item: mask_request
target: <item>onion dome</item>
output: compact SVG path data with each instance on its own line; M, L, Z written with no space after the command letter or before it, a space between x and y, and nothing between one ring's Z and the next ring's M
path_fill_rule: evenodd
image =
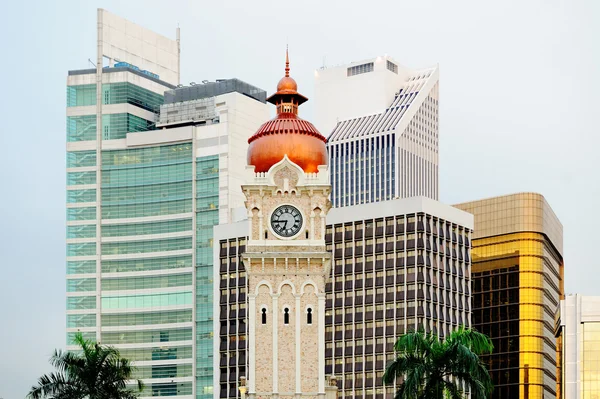
M299 166L307 173L318 173L318 165L327 165L326 138L315 128L313 124L298 117L298 106L308 100L307 98L297 92L297 85L294 79L289 76L289 58L286 49L286 61L285 76L279 81L276 92L266 100L277 106L277 117L263 124L253 136L248 140L249 146L247 157L247 164L255 166L255 172L267 172L272 166L280 161L287 155L290 160Z

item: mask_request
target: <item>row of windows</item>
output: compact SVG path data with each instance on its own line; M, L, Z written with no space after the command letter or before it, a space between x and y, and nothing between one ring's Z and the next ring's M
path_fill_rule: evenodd
M421 267L426 267L426 270L430 270L444 272L462 277L469 275L469 266L460 259L461 255L459 253L459 260L446 258L444 263L444 257L431 256L428 251L425 256L420 255L416 256L404 256L404 253L388 252L387 256L384 254L376 255L375 263L371 260L365 261L363 257L356 257L336 258L334 267L332 273L336 275L355 273L370 272L374 269L380 271L386 269L388 270L393 269L400 271L416 266ZM468 262L468 258L465 257L465 261Z
M332 202L334 206L349 205L387 199L392 199L395 194L396 169L395 164L395 134L348 143L333 145L330 152L330 171L332 183ZM381 173L375 174L376 169L380 169ZM381 140L381 149L379 145Z
M192 161L192 143L184 143L182 144L122 150L106 151L102 151L102 169L109 169L138 168L144 166L154 166Z
M397 74L398 74L398 66L394 63L388 60L387 59L386 65L388 70L389 70Z
M108 219L133 218L141 217L159 216L192 212L192 199L184 199L186 200L169 201L147 204L122 205L106 206L102 206L102 219Z
M188 341L193 339L193 332L191 328L179 328L181 329L165 330L134 331L122 332L102 332L102 340L103 344L108 344L112 345L119 344L147 343L156 342Z
M212 156L208 156L197 158L196 162L197 168L197 179L202 179L214 177L218 177L219 167L219 160L218 156L214 155Z
M67 267L66 267L68 275L73 274L77 274L96 273L96 260L85 260L83 261L67 261Z
M169 251L173 251L193 248L192 237L185 237L183 238L177 238L161 240L156 240L131 242L109 243L103 243L101 247L103 256L104 255L126 254L156 252Z
M82 106L87 106L96 105L96 84L87 84L85 85L81 85L67 86L67 107Z
M118 83L104 84L102 86L102 98L104 104L120 104L127 103L152 112L158 113L160 107L164 102L164 97L161 95L128 82L116 82Z
M365 73L372 72L374 69L374 62L369 62L371 63L367 63L347 68L347 77Z
M192 286L192 276L191 272L186 274L180 274L160 276L133 277L109 279L102 279L101 284L103 291L128 290L162 288L186 286Z
M188 268L192 267L192 255L185 255L185 256L144 259L137 259L102 261L102 273L132 272L151 271L160 270L165 270L181 268ZM94 264L94 271L95 269L95 262Z
M103 105L128 103L155 113L158 113L160 105L164 104L164 97L161 95L128 82L118 82L116 83L107 83L102 85L102 101ZM84 106L91 106L96 105L96 84L88 84L86 85L79 85L67 86L67 107Z
M172 383L146 384L142 395L155 397L183 395L192 395L192 382L183 382L179 383ZM205 395L202 399L208 399ZM134 386L129 388L135 388ZM212 399L212 394L210 396Z
M96 242L88 242L86 243L73 243L67 244L66 256L92 256L96 255Z
M87 314L67 315L67 328L96 327L96 313L91 314Z
M101 320L103 327L122 326L148 325L192 322L192 310L165 311L146 313L137 313L102 315Z
M106 140L121 139L125 138L127 133L134 132L142 132L155 129L155 123L150 121L128 113L122 113L118 114L108 114L102 115L102 140ZM97 122L96 115L68 116L66 121L67 129L67 142L91 141L97 139Z
M96 278L84 278L82 279L67 279L67 292L96 291Z
M84 167L96 166L96 153L95 149L90 151L79 151L67 152L67 168Z
M218 176L214 176L216 177L207 178L203 180L197 180L196 187L196 196L199 198L203 197L210 196L218 195L219 189L219 183Z
M311 325L312 325L313 321L313 313L312 308L308 307L306 310L305 314L306 320L306 324ZM286 325L290 323L290 315L291 313L289 308L285 307L283 310L283 316L284 324L287 324ZM266 326L267 322L267 309L263 307L261 310L261 324Z
M192 181L187 182L168 183L143 186L138 185L129 187L107 188L103 188L101 195L103 205L117 205L134 204L175 200L192 198Z
M407 233L421 232L425 232L442 238L451 236L453 241L463 238L461 235L465 234L465 241L467 237L468 230L451 222L440 219L427 217L425 218L420 213L416 218L414 214L409 214L400 216L377 219L363 220L350 223L331 225L327 226L327 234L338 233L344 233L348 236L352 237L352 233L358 233L364 230L372 231L374 227L377 235L394 235ZM349 239L344 236L344 240Z
M81 333L82 336L84 340L90 340L95 342L97 341L95 332L68 332L66 338L66 344L69 345L74 345L75 343L75 338L76 334Z
M96 125L97 127L97 119L95 114L91 115L68 116L66 120L67 132L67 142L87 141L96 140L97 132Z
M383 363L388 362L395 358L394 353L389 353L383 354L372 355L372 354L361 356L360 355L349 357L338 357L334 360L328 355L326 361L326 365L340 365L344 364L348 365L374 361ZM396 341L396 337L389 337L387 338L378 338L375 340L357 340L357 342L348 342L351 344L345 346L353 346L360 347L366 344L370 345L374 344L379 345L384 345L386 349L386 352L392 352L394 344ZM347 374L345 378L352 380L359 377L353 374ZM333 347L333 343L327 343L326 348L331 354ZM339 341L335 346L337 348L344 348Z
M192 358L192 346L182 346L184 347L167 348L163 347L159 348L127 349L120 349L119 351L122 357L134 361L142 361L188 359Z
M380 295L393 293L414 292L416 286L414 282L410 282L406 283L402 282L394 283L387 283L386 287L374 288L367 286L364 290L361 284L359 287L357 283L354 288L350 287L341 288L334 293L329 292L335 299L350 298L360 298L364 296ZM441 288L441 296L445 293L449 295L451 289L457 292L457 285L462 287L462 280L456 280L451 282L453 283L447 282L445 285L447 289ZM428 284L424 286L422 283L418 283L418 288L421 293L424 287L428 290L433 287ZM235 288L230 289L235 291ZM436 292L434 286L434 293Z
M83 190L67 190L67 203L77 203L96 202L96 189L87 189Z
M160 107L164 102L163 96L128 82L118 82L116 83L106 83L102 85L102 104L106 105L113 104L131 104L149 111L157 113ZM96 105L96 84L83 85L67 86L67 107L82 107Z
M133 223L113 225L108 225L102 226L102 236L106 237L133 236L138 235L147 235L171 233L189 231L193 230L192 223L192 219L180 219L182 220L177 220L142 223Z
M87 171L85 172L67 172L67 186L75 185L79 185L96 184L96 178L97 176L96 171Z
M137 367L134 373L134 377L139 379L162 378L192 377L192 364L180 364L178 365L163 365L141 366ZM181 395L181 392L175 392L176 395ZM166 397L171 395L162 395ZM143 392L146 393L147 389Z
M93 309L97 308L96 307L96 296L79 296L75 297L67 297L67 310ZM66 281L71 281L70 279ZM95 280L94 285L95 287Z
M147 295L138 295L120 296L112 297L103 295L101 303L103 309L129 309L155 307L160 307L182 305L191 305L193 302L193 296L191 292L179 292L175 293L171 293Z
M148 185L186 181L192 180L192 166L191 162L176 164L122 169L103 169L102 178L102 188L117 187L124 187Z
M96 220L96 207L81 207L79 208L67 208L66 215L67 213L67 221L91 220Z

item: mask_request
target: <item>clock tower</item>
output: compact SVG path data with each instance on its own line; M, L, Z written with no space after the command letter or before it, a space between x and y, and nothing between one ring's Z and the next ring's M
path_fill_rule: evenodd
M278 84L276 93L266 100L276 105L277 117L263 124L249 140L246 183L242 187L245 196L249 222L249 237L243 259L248 274L249 356L249 370L247 389L249 399L268 398L316 398L335 397L336 388L325 383L325 282L330 274L331 258L325 247L325 217L330 208L330 188L325 139L311 123L298 117L298 107L308 99L297 92L297 84L289 75L289 61L286 53L285 75Z

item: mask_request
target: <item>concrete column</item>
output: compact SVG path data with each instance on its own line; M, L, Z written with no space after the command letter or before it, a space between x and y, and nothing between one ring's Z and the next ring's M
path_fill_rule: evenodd
M273 329L273 360L272 358L273 366L272 364L273 372L273 397L276 397L278 393L278 331L279 315L278 300L280 293L275 293L277 294L273 294L272 301L272 307Z
M301 357L301 315L303 314L303 310L301 308L301 294L296 294L295 297L296 321L295 336L295 354L296 358L295 367L295 383L296 397L299 398L302 392L301 383L301 364L302 366Z
M256 345L255 341L256 327L256 294L249 292L248 297L249 302L248 305L249 333L247 338L248 340L249 364L248 377L247 381L249 386L248 388L250 397L256 393L256 374L255 370L256 366Z
M318 315L317 319L318 327L318 368L319 372L318 391L320 394L325 392L325 378L324 374L325 364L325 293L318 293Z

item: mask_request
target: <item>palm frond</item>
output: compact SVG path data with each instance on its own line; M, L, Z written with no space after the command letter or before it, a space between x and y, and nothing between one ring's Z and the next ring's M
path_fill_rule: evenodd
M416 398L431 399L463 399L465 394L460 387L465 386L470 390L472 399L485 399L493 390L491 379L484 364L479 358L480 354L492 352L493 348L491 340L486 336L474 330L467 329L463 326L448 335L444 341L440 341L437 336L420 331L407 333L399 338L395 344L396 358L388 364L383 375L383 381L386 386L398 382L395 399L412 399Z
M54 373L46 374L40 377L36 386L33 386L27 396L28 398L35 399L39 399L50 396L55 396L68 387L72 385L70 381L66 377L64 373L60 372L58 373Z
M129 360L120 357L118 350L109 346L104 346L90 340L83 339L82 333L77 333L74 341L81 349L81 354L56 350L50 359L50 363L57 369L56 373L45 375L40 378L37 386L33 387L28 395L28 399L134 399L144 387L141 380L136 381L137 389L128 389L127 382L131 380L135 369Z

